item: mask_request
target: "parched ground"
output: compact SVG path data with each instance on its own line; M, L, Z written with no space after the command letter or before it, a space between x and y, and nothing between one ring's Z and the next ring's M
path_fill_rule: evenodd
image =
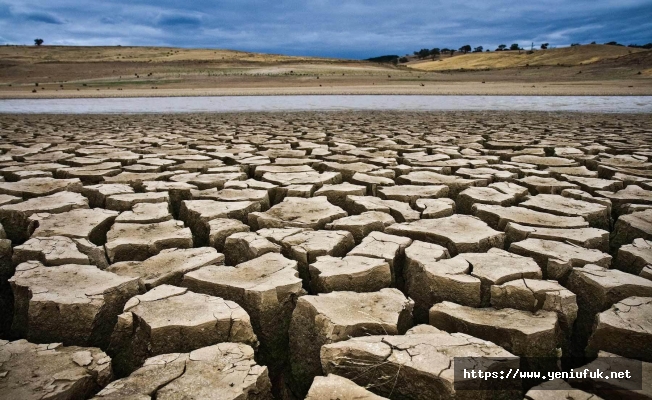
M257 95L282 94L478 94L503 95L652 95L652 51L604 45L589 45L568 48L537 51L532 54L512 52L458 54L452 57L444 55L437 61L422 60L396 66L362 61L309 57L297 57L214 49L194 49L139 47L0 46L0 98L133 97L156 96Z
M526 50L516 51L469 53L451 57L443 55L436 60L409 64L413 68L426 71L434 71L464 69L470 70L487 69L500 69L520 67L565 66L586 66L596 63L602 63L606 61L617 61L625 65L631 65L641 60L645 60L652 52L645 49L606 45L586 45L562 48L530 51ZM652 73L647 65L643 70L648 74Z
M621 381L572 380L497 389L493 382L468 380L467 387L498 392L472 392L455 390L454 357L497 357L482 364L485 372L529 367L549 372L558 357L587 356L575 367L604 370L608 359L595 356L618 355L618 363L642 360L644 373L652 368L652 127L649 115L500 112L338 112L151 115L2 115L0 128L0 398L208 398L216 393L227 399L476 398L605 397L604 384L621 388L626 396L651 396L648 382L636 394ZM558 392L540 391L553 385Z

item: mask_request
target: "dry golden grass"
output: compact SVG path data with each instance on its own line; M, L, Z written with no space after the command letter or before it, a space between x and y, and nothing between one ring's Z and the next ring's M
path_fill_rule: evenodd
M512 52L488 53L444 57L445 61L411 63L407 67L353 60L287 56L214 49L189 49L158 47L120 47L0 46L0 98L125 97L148 96L167 96L285 94L474 94L501 95L511 94L540 95L652 95L652 52L613 46L588 46L542 51L529 55Z
M299 57L218 49L194 49L159 47L103 46L92 47L76 46L1 46L0 51L0 59L6 61L33 63L52 62L72 63L79 62L113 62L117 61L140 62L151 62L155 63L166 62L192 61L274 63L283 62L320 62L337 61L333 59L312 57Z
M543 66L574 66L592 64L604 60L617 58L640 52L648 52L648 50L618 46L600 45L585 45L556 49L536 50L531 55L524 51L514 51L492 52L460 54L452 57L444 55L440 60L410 63L408 67L424 71L469 70L498 69L515 68L528 66L532 67Z

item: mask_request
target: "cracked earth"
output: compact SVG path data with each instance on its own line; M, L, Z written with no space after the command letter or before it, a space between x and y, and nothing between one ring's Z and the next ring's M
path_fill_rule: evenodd
M339 112L335 113L279 113L77 116L59 115L3 116L0 120L0 399L338 399L481 399L499 395L509 399L616 398L651 398L652 387L645 381L642 390L601 391L600 382L556 381L518 391L454 390L453 357L490 356L502 359L477 366L491 372L519 366L526 357L586 357L587 368L600 367L599 355L614 355L643 362L644 371L652 371L652 120L647 115L536 113L413 113Z

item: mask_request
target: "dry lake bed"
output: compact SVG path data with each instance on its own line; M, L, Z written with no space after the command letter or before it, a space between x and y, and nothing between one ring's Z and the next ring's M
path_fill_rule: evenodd
M595 109L565 99L574 111L602 111L569 113L560 103L543 111L368 111L174 114L174 104L162 114L123 114L158 110L138 108L138 99L76 99L76 106L18 100L0 103L0 120L0 399L383 399L481 399L652 398L652 121L649 98L607 100L634 104L629 108L594 98ZM491 357L475 367L482 371L505 371L519 368L550 371L558 359L593 372L612 356L639 362L642 385L634 388L624 379L547 380L501 389L491 380L467 381L476 391L454 386L455 357ZM101 113L84 115L56 114L63 112ZM504 109L523 109L508 102Z

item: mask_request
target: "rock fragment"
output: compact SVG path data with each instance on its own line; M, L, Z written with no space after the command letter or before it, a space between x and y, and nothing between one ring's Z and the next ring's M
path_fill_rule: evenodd
M75 209L70 211L57 214L32 214L29 219L36 228L32 234L32 237L43 237L62 236L80 239L85 239L97 245L103 245L106 241L106 235L118 215L118 212L96 208L94 209Z
M652 297L652 281L617 270L600 267L596 265L587 265L581 268L573 268L565 286L577 296L578 314L573 333L573 348L575 355L582 356L596 319L596 315L608 309L616 303L629 297L637 296L642 297Z
M557 195L550 195L542 194L530 198L526 201L521 203L520 206L537 211L568 217L573 217L578 216L583 218L588 222L591 227L608 230L610 227L610 207L599 204L582 201Z
M395 223L396 222L392 216L386 213L375 211L371 211L338 219L330 223L326 224L325 229L332 230L342 230L350 232L353 236L354 239L357 245L368 235L372 232L382 232L387 227Z
M196 245L203 246L209 244L209 238L211 229L210 225L210 221L216 219L234 219L245 222L248 216L252 215L254 211L260 210L260 204L248 201L234 202L221 202L209 200L188 200L181 203L179 218L191 229Z
M253 232L242 232L233 234L226 239L224 248L225 254L225 264L234 266L261 256L264 254L273 252L277 253L281 253L281 246L270 242L268 239Z
M165 249L153 256L142 261L128 261L115 263L108 267L107 271L122 276L135 277L140 279L148 291L163 284L180 286L185 274L208 265L222 265L224 262L224 255L209 247L201 247L199 248L175 248Z
M111 359L99 348L91 347L63 346L59 343L41 344L36 344L23 340L12 341L0 340L0 354L2 354L2 363L0 367L0 396L4 399L38 400L46 398L70 400L77 399L85 399L91 397L110 382L113 377Z
M609 309L597 315L594 325L593 332L589 340L586 351L589 356L596 356L599 351L604 351L624 357L638 359L648 363L652 361L652 350L649 345L652 340L652 297L628 297L615 304Z
M441 185L427 186L405 185L400 185L396 186L392 186L382 187L378 189L378 195L381 199L398 201L408 203L413 207L415 206L418 199L435 199L447 197L449 190L447 186Z
M215 345L198 349L188 353L178 353L164 354L147 359L143 366L127 377L113 382L100 391L94 399L145 399L154 397L158 399L177 399L181 398L210 399L219 394L220 398L232 400L272 400L271 385L268 375L267 367L258 365L254 359L254 351L250 346L240 343L220 343Z
M129 298L139 294L139 284L137 278L123 277L101 270L94 266L69 264L58 266L46 267L34 261L17 265L15 275L9 280L15 297L13 331L31 341L42 343L62 342L66 345L95 346L106 348L118 314Z
M257 232L262 236L275 243L279 244L282 248L283 254L292 259L298 261L298 268L301 277L307 285L309 277L308 265L316 261L317 257L329 255L335 257L341 257L347 254L354 246L353 236L348 231L326 231L288 230L284 233L277 231L283 231L285 230L264 229Z
M538 194L559 194L566 189L579 189L578 185L568 182L562 181L552 178L536 176L533 175L517 180L517 183L527 187L531 194L535 195Z
M438 244L447 248L452 256L462 252L484 252L493 247L502 248L504 243L504 234L493 229L478 218L462 215L453 215L453 216L437 219L427 219L406 223L395 224L385 229L385 233L400 236L405 236L417 240Z
M189 352L204 347L225 342L244 343L257 348L257 339L252 328L248 314L236 303L217 297L194 293L187 289L163 284L144 294L135 296L127 302L112 334L109 353L113 355L113 363L117 375L124 376L132 372L144 363L147 358L163 354Z
M327 293L338 291L367 292L374 292L389 287L393 281L390 265L382 259L351 255L342 258L327 256L317 257L316 261L309 265L309 284L312 294Z
M474 308L460 305L446 301L435 305L430 309L429 316L430 324L449 333L460 332L495 343L511 353L523 357L555 357L557 348L559 344L559 329L556 312L541 310L535 313L512 309Z
M457 207L460 213L467 214L473 214L472 206L475 204L483 204L496 205L506 207L512 206L516 204L516 199L512 195L503 193L491 187L471 187L461 192L458 196L456 202Z
M578 308L575 294L568 290L555 281L527 279L518 279L499 285L491 285L491 306L497 309L509 308L527 311L535 313L539 310L550 311L557 313L560 328L563 334L562 354L569 357L571 353L571 336L573 332L573 328L578 312Z
M493 248L484 253L461 253L456 258L461 258L470 264L471 275L480 279L481 283L481 301L483 306L488 306L490 302L492 285L499 285L509 281L526 278L531 279L541 279L542 275L541 270L537 264L532 258L519 256L497 248Z
M59 192L52 195L31 199L20 203L12 204L8 204L0 207L0 221L6 232L8 238L15 242L22 242L28 239L34 228L33 223L28 217L38 213L48 213L53 214L65 212L76 209L88 209L88 200L80 194L71 192Z
M614 262L614 267L620 270L636 275L640 275L645 268L652 265L652 242L644 239L635 239L631 245L625 245L620 247Z
M611 236L611 245L612 249L618 249L620 246L632 243L636 239L641 238L647 240L652 240L652 210L647 210L625 215L621 215L615 223Z
M351 400L355 399L360 400L381 400L386 398L376 395L364 388L357 385L350 380L334 374L330 374L326 377L316 376L307 395L306 400L319 400L330 399Z
M45 178L38 178L26 179L16 182L0 182L0 194L10 195L22 198L26 200L38 197L47 196L64 191L80 193L82 185L79 179L56 179L44 177Z
M559 228L536 227L521 225L517 223L510 222L505 226L506 242L508 244L525 240L529 238L536 239L540 239L571 243L589 249L597 249L605 252L609 252L609 231L590 227L570 229Z
M89 265L91 262L88 256L80 251L77 245L71 238L62 236L54 236L52 237L36 237L14 248L12 262L16 265L29 261L37 261L46 266L52 266L70 264Z
M325 225L339 218L346 217L347 213L339 207L330 204L325 197L320 196L308 199L289 197L279 204L264 212L253 212L248 214L249 225L255 230L266 228L281 228L292 227L318 229L323 229Z
M288 356L288 332L291 318L297 299L304 294L301 280L298 276L297 263L276 253L268 253L258 258L233 267L212 265L187 273L184 278L182 285L194 292L222 298L237 303L249 314L253 328L260 342L261 359L268 365L274 374L278 374L285 364Z
M421 218L424 219L433 219L446 217L454 215L456 211L456 205L453 200L446 198L440 199L419 199L416 201L415 208L422 211Z
M126 211L117 216L115 223L142 223L144 224L162 222L173 219L173 217L169 210L169 205L166 203L141 203L133 206L132 211Z
M646 399L652 397L652 386L647 378L652 372L652 363L622 357L603 351L599 351L597 359L577 369L582 370L587 369L587 379L571 379L570 382L574 387L581 389L593 395L590 399L594 399L599 396L605 399L617 399L621 398ZM630 371L630 378L624 377L619 379L611 377L607 380L604 371L613 372L619 372ZM636 382L642 382L642 387L638 386ZM601 376L598 372L603 371ZM595 377L591 377L592 372Z
M314 377L323 374L320 359L320 350L323 345L337 342L358 336L380 334L403 334L412 326L412 313L413 303L396 289L383 289L377 292L369 293L339 292L300 297L293 313L289 333L290 361L292 372L292 386L296 394L303 395L307 392Z
M508 223L515 223L527 226L555 228L570 228L568 229L587 227L589 224L581 217L576 217L560 216L544 212L537 211L521 207L506 207L491 205L479 204L475 204L472 208L473 215L479 218L495 229L504 230Z
M373 196L377 196L379 189L383 187L390 187L395 185L394 180L386 177L378 176L374 176L357 172L359 173L355 173L351 179L351 183L359 185L366 186L367 192Z
M189 228L185 228L182 222L174 220L150 224L114 224L111 229L107 234L107 241L105 245L107 255L112 263L123 261L142 261L157 254L164 249L173 248L189 248L193 247L193 238Z
M435 172L425 171L415 171L398 177L395 182L400 185L406 184L411 185L418 185L425 186L438 185L436 186L444 185L449 188L449 197L454 200L456 199L459 193L470 187L477 186L482 186L481 180L477 180L465 179L458 176L444 175Z
M90 207L93 208L97 207L102 208L106 208L106 198L112 195L125 194L131 194L135 192L131 186L123 184L99 184L95 185L91 185L82 187L81 192L84 196L88 198Z
M521 390L501 390L495 387L494 383L470 379L465 382L466 390L456 391L453 384L454 376L452 364L455 357L488 357L483 365L476 365L477 369L486 372L504 373L511 368L518 369L519 359L509 352L493 343L461 333L448 333L422 324L399 336L385 335L357 337L344 341L326 344L321 350L321 363L325 373L338 375L347 378L377 394L390 398L425 399L439 398L444 399L498 397L508 399L522 399ZM470 390L474 388L487 391Z
M373 232L363 239L361 243L350 251L347 256L359 256L382 259L389 264L391 271L392 283L396 285L398 280L402 287L403 267L405 248L411 244L412 240L406 237L390 235L380 232Z
M347 196L345 204L345 209L351 214L361 214L365 212L376 211L388 213L398 222L406 222L415 221L420 218L420 213L412 209L408 204L393 200L383 200L379 198L371 196Z
M167 192L151 192L149 193L129 193L110 195L105 199L106 208L110 210L121 211L131 211L135 204L146 203L163 203L168 204L170 200Z
M585 392L579 389L575 389L565 381L560 379L549 381L547 381L529 389L525 395L525 399L530 400L564 400L568 399L581 400L602 400L601 398L590 393Z
M250 227L239 220L226 218L217 218L211 220L208 222L209 230L209 237L208 244L219 251L223 251L226 238L236 233L243 232L250 232Z
M509 249L510 252L524 256L533 258L541 268L544 279L550 279L564 281L573 268L577 267L581 267L588 264L594 264L606 267L610 266L612 258L611 256L594 249L587 249L566 243L539 239L528 239L520 242L512 243Z
M324 185L315 191L314 196L325 196L331 204L344 208L347 195L360 196L364 196L368 193L366 187L361 185L355 185L345 182L344 183L331 185Z

